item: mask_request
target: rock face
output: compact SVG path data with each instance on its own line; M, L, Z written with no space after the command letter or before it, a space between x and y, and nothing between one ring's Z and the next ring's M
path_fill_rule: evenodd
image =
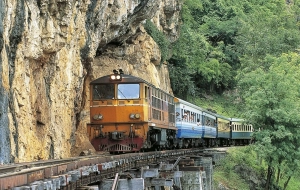
M89 82L101 76L111 73L112 69L122 68L126 74L131 74L145 79L167 91L171 92L167 68L166 64L160 64L160 51L158 46L150 36L144 30L142 24L146 19L152 19L153 23L173 41L178 37L178 17L180 9L180 0L61 0L12 0L10 1L0 1L0 129L0 162L8 163L52 159L58 159L77 155L84 150L93 149L88 140L86 133L86 124L89 120Z

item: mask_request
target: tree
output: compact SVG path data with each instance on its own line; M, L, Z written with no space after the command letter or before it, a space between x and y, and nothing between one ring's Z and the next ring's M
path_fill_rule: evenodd
M176 96L186 100L188 97L188 95L194 96L196 93L196 89L194 85L194 82L191 77L194 71L190 69L187 65L185 60L184 59L180 59L176 58L178 59L171 59L170 58L168 67L169 71L170 78L172 79L171 88L172 86L173 91Z
M269 189L271 184L275 168L280 170L280 166L284 163L289 165L291 167L286 167L288 170L286 176L291 177L295 170L299 168L299 164L300 156L299 152L300 142L300 120L299 116L300 110L300 58L298 54L294 53L284 54L278 57L268 55L255 70L244 75L239 84L242 93L242 96L245 101L246 110L244 117L248 119L256 128L255 136L257 151L261 157L265 159L268 164L267 182L266 189ZM286 180L285 188L289 182Z
M267 54L276 56L280 56L282 53L286 53L290 51L293 51L299 47L300 40L299 29L299 19L297 19L297 12L299 12L299 7L295 5L287 6L286 1L279 1L274 0L270 1L260 1L249 4L248 13L245 14L246 16L240 18L240 23L242 23L234 40L237 47L242 65L242 68L247 68L247 72L257 67L266 56Z
M186 65L190 80L182 80L190 83L186 85L193 84L196 88L207 89L213 92L216 89L225 89L230 87L234 78L234 72L231 67L237 57L234 53L234 49L231 45L234 33L238 28L231 19L234 15L227 14L223 17L220 12L224 13L227 11L226 6L218 1L206 1L202 2L200 1L186 0L182 7L182 24L180 28L180 36L177 42L173 46L173 55L171 61L179 64L170 66L174 69L174 76L177 77L181 76L182 71L181 69ZM178 79L176 78L171 78L171 84Z

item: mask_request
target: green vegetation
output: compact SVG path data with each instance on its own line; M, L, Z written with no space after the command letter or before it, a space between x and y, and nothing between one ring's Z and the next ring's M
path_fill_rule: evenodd
M163 33L159 30L158 29L150 20L146 20L146 22L144 25L145 29L147 32L154 40L158 45L160 49L161 53L161 63L162 63L167 60L170 56L170 43L169 41Z
M247 147L230 148L226 157L215 167L213 176L214 180L214 187L218 187L219 184L221 184L227 188L231 189L246 190L250 189L249 185L250 181L243 179L239 173L235 170L236 166L240 166L244 170L247 175L248 173L248 178L252 177L258 179L262 176L264 164L260 164L256 161L257 156L252 146ZM248 169L251 168L251 170Z
M256 149L259 155L268 163L267 180L266 188L268 190L276 176L276 184L278 184L283 174L286 179L284 186L285 190L291 178L300 168L300 150L299 152L300 142L299 140L300 136L299 128L300 120L299 116L300 102L300 67L299 62L300 58L298 54L284 54L279 57L267 56L263 62L267 63L244 75L243 79L240 81L241 91L245 100L246 110L244 117L261 129L254 134ZM277 173L273 173L276 169Z
M255 145L250 146L240 147L233 147L229 149L228 154L219 164L217 164L214 170L213 181L214 187L218 187L220 183L227 188L230 189L246 190L253 189L265 189L264 184L264 176L268 170L268 163L260 157ZM299 171L294 176L290 178L289 184L287 185L286 189L291 190L298 190L300 186L299 177ZM273 183L270 189L283 189L284 185L284 181L286 181L289 177L282 175L282 182L277 185L276 183ZM240 170L236 169L240 166ZM275 173L279 172L276 169ZM252 183L256 182L257 184Z
M225 91L234 89L239 80L248 72L262 64L261 61L268 55L279 56L283 53L288 53L296 50L300 41L298 16L299 12L299 2L295 1L293 3L288 4L280 0L264 1L232 0L234 1L216 0L212 1L204 0L198 1L190 0L186 0L182 7L182 23L180 28L181 34L177 42L172 46L173 52L172 56L169 60L171 70L170 75L172 88L176 96L186 99L190 96L196 96L204 91L208 93L217 93L221 94Z
M239 99L239 94L236 93L236 91L226 91L228 92L221 94L223 95L215 94L202 94L197 96L199 97L189 97L189 101L199 106L208 110L213 110L217 112L219 114L223 115L227 117L238 118L242 118L239 106L240 101L238 101Z
M245 181L236 173L232 172L229 177L228 175L225 171L218 168L214 171L213 178L213 186L214 186L216 190L218 186L221 185L225 187L230 189L247 190L249 189L249 187Z
M181 34L178 40L172 47L173 53L168 61L172 88L176 96L194 102L202 107L215 110L219 113L231 117L242 117L251 122L257 131L254 136L256 140L253 150L258 156L252 160L262 160L266 165L258 171L265 171L261 173L266 180L265 190L279 185L282 189L293 189L292 185L299 187L298 182L294 178L299 175L300 159L300 133L298 129L300 125L299 113L300 91L300 80L299 56L300 34L299 30L300 22L300 0L291 1L273 0L268 1L256 0L234 0L230 1L222 0L203 0L199 1L185 0L182 9L182 23L180 29ZM252 168L256 166L249 163Z

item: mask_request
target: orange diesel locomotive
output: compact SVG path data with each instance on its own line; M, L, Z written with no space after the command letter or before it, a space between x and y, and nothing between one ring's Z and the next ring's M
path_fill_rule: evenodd
M129 75L124 74L121 69L118 71L114 69L113 74L101 77L95 80L90 83L90 122L87 127L90 141L97 151L107 151L112 153L129 152L135 152L144 149L157 149L170 148L174 143L176 137L175 116L175 108L173 96L157 88L143 79Z

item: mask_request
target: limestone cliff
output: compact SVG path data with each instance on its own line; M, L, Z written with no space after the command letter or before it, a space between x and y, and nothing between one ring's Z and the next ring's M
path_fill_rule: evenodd
M180 9L180 0L40 0L2 0L0 4L0 132L0 161L5 163L69 157L92 147L89 143L86 134L86 124L89 120L89 101L88 97L89 89L89 82L99 77L110 73L115 68L122 68L126 74L131 74L152 82L157 86L171 92L166 64L160 65L160 53L159 48L152 38L143 30L142 23L147 19L152 19L156 26L168 36L171 41L177 40L178 32L178 17Z

